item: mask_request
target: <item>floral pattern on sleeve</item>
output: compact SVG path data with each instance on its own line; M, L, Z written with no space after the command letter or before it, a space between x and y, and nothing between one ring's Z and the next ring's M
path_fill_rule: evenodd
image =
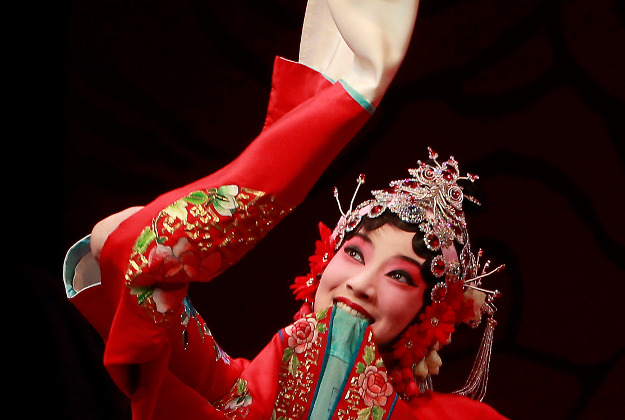
M229 419L244 418L248 415L253 399L248 388L246 380L239 378L228 392L219 400L212 404L215 408L223 413L225 417Z
M291 210L278 205L273 197L262 192L234 185L225 185L220 187L194 191L163 209L142 231L135 241L125 275L126 283L132 295L136 296L137 303L145 309L155 322L163 322L178 310L186 294L188 283L192 281L207 282L236 262L249 250L279 221Z

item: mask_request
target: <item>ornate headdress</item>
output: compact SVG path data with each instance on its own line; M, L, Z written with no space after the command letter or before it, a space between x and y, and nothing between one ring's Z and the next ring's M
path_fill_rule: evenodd
M460 177L458 162L452 157L442 163L437 162L438 154L428 147L430 161L418 162L418 168L409 170L410 178L391 182L388 189L372 191L374 198L364 202L352 209L356 193L365 180L364 174L359 176L357 187L347 212L343 212L338 197L338 190L334 191L342 216L333 232L322 224L320 226L321 240L316 242L316 254L309 259L311 271L308 275L296 278L292 288L297 298L305 302L297 317L312 311L311 307L322 273L334 254L342 245L346 235L358 228L363 218L377 219L388 210L404 222L417 225L423 234L426 247L437 254L431 261L430 269L434 277L441 279L430 290L431 303L420 312L419 321L409 326L394 345L391 357L394 361L391 373L396 390L408 398L415 396L431 387L430 374L436 374L440 365L438 350L449 342L457 324L464 323L476 328L485 314L487 318L483 339L471 373L464 387L456 392L482 401L486 388L495 322L493 300L501 294L496 290L488 290L481 287L482 278L502 269L503 265L489 271L489 261L480 268L481 250L474 254L471 250L462 203L465 198L479 205L475 198L466 194L458 184L458 180L475 181L479 177L469 174Z

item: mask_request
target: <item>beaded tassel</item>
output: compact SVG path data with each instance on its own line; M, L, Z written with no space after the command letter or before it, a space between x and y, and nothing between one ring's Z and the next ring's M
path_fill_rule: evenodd
M494 329L497 323L494 318L489 317L485 328L483 337L475 360L469 376L462 389L452 393L462 395L477 400L482 401L486 393L489 374L490 362L492 350L494 334Z

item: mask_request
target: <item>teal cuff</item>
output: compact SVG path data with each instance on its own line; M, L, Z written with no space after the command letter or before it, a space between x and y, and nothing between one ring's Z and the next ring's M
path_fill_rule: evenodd
M370 114L372 114L375 112L376 108L366 99L355 89L351 86L344 80L340 78L339 82L350 96Z
M74 297L77 293L73 286L73 282L75 275L76 267L82 258L91 252L90 243L90 235L87 235L72 246L66 254L63 266L63 280L65 287L67 297L70 298Z
M343 79L338 80L338 81L349 95L361 106L370 114L374 113L376 109L373 105L356 90ZM315 71L320 74L332 84L336 83L337 81L316 69L303 63L299 63Z

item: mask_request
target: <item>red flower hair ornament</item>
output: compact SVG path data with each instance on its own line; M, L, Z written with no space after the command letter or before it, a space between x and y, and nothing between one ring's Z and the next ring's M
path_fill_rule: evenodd
M456 183L460 179L474 181L479 177L469 174L465 177L459 176L458 163L453 157L441 164L437 162L438 155L429 148L430 163L419 162L419 168L409 170L412 178L390 182L390 188L372 192L375 198L364 202L344 214L339 204L342 216L333 232L322 223L318 224L321 237L316 243L315 254L309 258L310 271L308 275L297 277L291 287L296 299L305 301L302 307L295 316L296 320L312 312L312 305L323 271L342 244L346 234L358 228L363 217L376 218L388 209L405 222L418 224L428 248L441 253L432 260L431 269L434 276L442 279L431 290L431 303L421 311L418 321L408 327L395 343L391 352L385 356L393 386L404 399L415 397L431 388L431 375L437 374L442 363L437 351L450 342L457 324L465 323L475 328L479 325L484 314L488 317L482 342L469 378L462 389L455 392L481 401L485 395L493 337L495 306L491 303L501 293L481 288L481 279L502 269L503 265L488 272L489 261L485 264L479 275L481 250L475 256L471 251L462 205L463 197L479 205L475 198L463 194L462 188ZM358 188L365 182L364 174L358 177ZM457 253L455 244L461 245L461 251ZM338 203L336 187L334 193Z
M297 320L312 312L312 306L322 273L325 269L335 253L335 246L331 238L332 232L326 225L320 222L318 226L321 239L316 241L315 248L315 254L309 257L309 262L310 272L305 276L296 277L294 283L290 286L297 300L303 300L304 302L301 309L295 314L294 319Z

